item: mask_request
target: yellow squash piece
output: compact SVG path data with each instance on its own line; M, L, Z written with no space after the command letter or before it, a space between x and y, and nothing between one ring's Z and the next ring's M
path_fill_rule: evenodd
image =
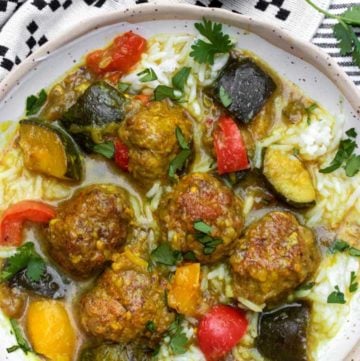
M36 352L44 356L51 361L69 361L73 360L75 349L76 338L74 330L64 305L59 301L49 300L33 301L28 308L26 323L28 335L34 350Z
M170 307L175 309L179 313L189 316L196 316L201 294L200 293L200 263L195 263L177 267L175 275L171 283L168 295L168 303Z

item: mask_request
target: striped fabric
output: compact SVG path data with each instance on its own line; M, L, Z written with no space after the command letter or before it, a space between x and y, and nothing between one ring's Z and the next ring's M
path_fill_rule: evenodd
M351 56L342 56L337 45L337 42L333 35L332 27L338 22L334 19L325 18L322 23L313 39L314 44L320 47L333 57L346 72L351 78L358 87L360 87L360 68L353 64ZM332 14L337 15L345 11L349 7L353 5L360 5L360 0L356 1L342 0L333 0L328 11ZM357 32L358 36L360 35L360 32Z

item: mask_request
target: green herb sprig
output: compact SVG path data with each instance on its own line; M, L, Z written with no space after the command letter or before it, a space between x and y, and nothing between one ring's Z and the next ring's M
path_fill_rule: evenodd
M329 249L329 252L335 254L333 253L339 252L343 252L347 251L347 253L351 256L356 257L360 257L360 250L356 248L351 246L346 242L342 240L338 239L336 239L333 244Z
M148 68L136 74L141 82L148 82L153 81L158 79L156 74L154 70L152 68Z
M7 352L10 353L14 352L19 349L23 350L25 354L32 351L32 350L28 343L24 337L20 328L16 320L14 319L10 319L10 323L12 327L17 343L17 345L15 345L9 348L7 348Z
M170 337L170 341L169 345L174 354L182 354L186 352L186 347L189 341L184 332L182 326L183 316L177 315L175 320L170 326L168 330L168 333Z
M339 287L336 284L335 288L335 292L334 290L331 294L330 293L327 299L327 303L340 304L345 304L346 302L345 298L344 293L340 291Z
M109 141L110 142L105 142L100 144L96 144L93 148L93 151L103 156L108 159L112 159L114 157L115 149L114 143Z
M212 21L204 18L202 23L195 23L195 27L209 42L202 40L198 40L191 46L192 50L189 55L195 59L198 63L206 63L212 65L214 64L214 58L216 54L221 53L228 53L233 48L235 44L231 40L228 34L224 34L222 31L222 24L212 22Z
M338 15L334 15L319 7L311 0L305 0L306 2L318 11L328 17L337 20L338 22L333 28L334 35L338 41L338 45L340 49L340 55L351 55L355 64L360 67L360 42L353 28L360 25L360 6L353 6L346 10L342 13Z
M209 255L213 253L216 249L217 246L223 242L221 239L217 238L211 236L212 228L212 227L201 220L196 220L193 225L194 230L196 231L195 236L195 237L203 246L203 252L205 255Z
M352 293L356 292L358 289L358 282L356 280L356 274L353 270L350 275L350 279L349 292Z
M184 167L186 162L190 156L191 154L191 150L189 145L186 140L184 135L181 130L181 128L177 126L175 132L176 137L181 150L175 157L175 158L171 160L169 167L168 174L170 178L175 178L176 172Z
M31 95L27 97L26 102L26 116L28 116L37 114L45 103L47 99L47 95L46 91L43 89L36 95Z
M151 259L152 263L162 264L163 265L170 266L174 266L179 262L182 260L182 256L180 252L172 249L170 245L167 243L161 243L156 249L151 252Z

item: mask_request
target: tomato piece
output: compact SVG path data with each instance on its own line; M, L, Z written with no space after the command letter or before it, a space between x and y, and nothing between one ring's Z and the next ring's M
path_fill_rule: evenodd
M115 152L114 157L116 165L121 169L125 171L128 171L129 159L129 151L126 145L124 144L119 140L116 140L114 146L115 144Z
M245 145L239 129L238 127L232 118L227 116L222 116L219 121L218 126L214 133L214 145L217 158L218 173L221 174L239 171L249 168L249 163Z
M30 221L40 223L46 223L56 216L55 208L39 201L21 201L9 207L3 214L0 220L0 245L16 246L20 245L22 240L22 235L23 223L26 221Z
M143 94L139 94L135 96L135 99L140 100L142 104L146 106L147 105L149 104L150 100L151 97L148 95Z
M237 308L225 305L217 305L210 310L200 321L197 334L199 346L208 361L215 361L220 359L223 357L236 345L246 332L248 326L248 322L246 318L245 312Z
M146 40L141 36L129 31L115 38L110 46L102 50L97 50L89 54L86 58L86 66L92 71L97 74L103 74L109 72L119 71L123 73L127 72L135 64L140 60L142 54L146 48Z

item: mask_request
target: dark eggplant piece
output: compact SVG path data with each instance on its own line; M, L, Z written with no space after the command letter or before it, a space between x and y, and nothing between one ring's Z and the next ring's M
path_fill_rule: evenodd
M219 75L210 94L220 103L222 103L220 94L224 92L231 98L231 104L225 108L239 121L243 123L249 123L252 119L261 109L276 89L276 85L272 78L261 69L255 62L248 58L238 59L232 56L229 61Z
M90 139L94 144L101 143L103 135L115 132L120 122L124 119L126 98L122 93L104 81L98 81L87 88L83 95L78 98L77 102L64 113L61 120L64 127L72 134L77 135L78 140L81 134L86 140L85 147L87 151L90 147L89 143Z
M65 282L57 272L51 267L48 264L45 271L41 277L39 281L33 281L28 278L26 274L26 268L20 271L12 277L9 281L9 286L12 288L16 288L22 290L29 291L37 295L53 299L60 299L65 297L66 292L67 288Z
M151 359L151 356L145 352L138 346L129 345L111 344L102 344L102 345L95 347L88 348L84 349L81 353L78 361L147 361Z
M308 361L307 348L307 337L310 315L310 308L308 304L304 302L300 302L283 306L274 310L264 312L259 316L258 327L258 336L256 339L256 346L260 353L270 361Z

